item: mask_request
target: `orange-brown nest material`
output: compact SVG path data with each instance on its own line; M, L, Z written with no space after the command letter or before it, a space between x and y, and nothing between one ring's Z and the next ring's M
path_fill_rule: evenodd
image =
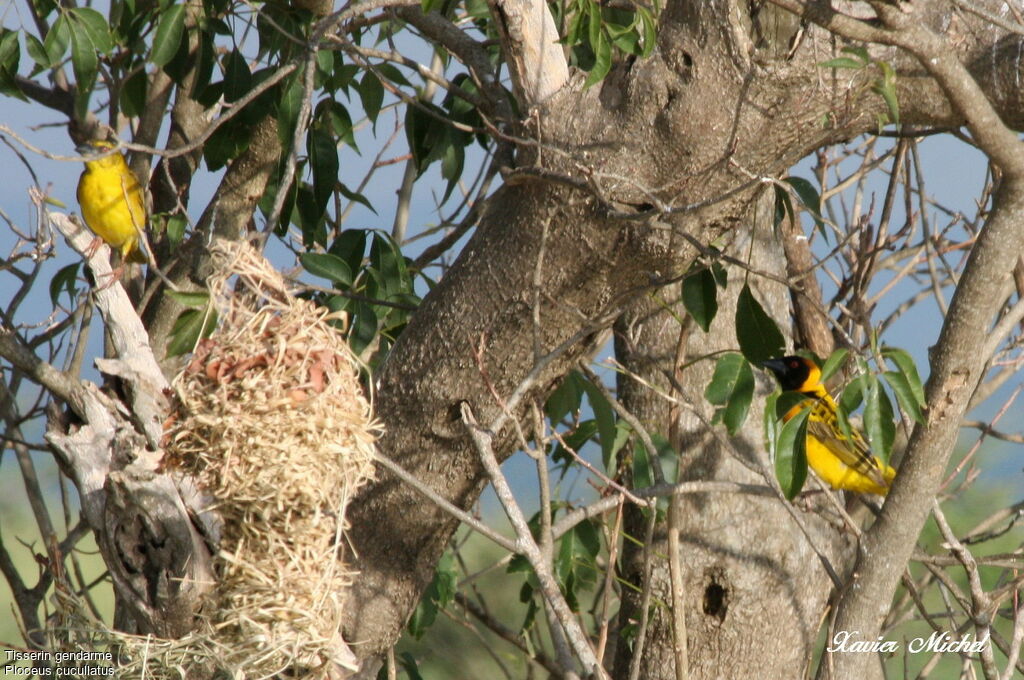
M216 332L198 344L188 365L176 379L177 410L165 423L165 463L193 475L212 497L225 526L218 559L220 580L207 608L206 634L218 653L204 661L252 678L292 668L311 678L331 667L351 665L351 656L337 632L352 575L336 557L348 501L372 473L373 446L379 433L360 380L360 367L335 325L344 320L311 302L289 296L283 278L251 247L221 242L214 246L215 269L221 273L209 282L220 322Z

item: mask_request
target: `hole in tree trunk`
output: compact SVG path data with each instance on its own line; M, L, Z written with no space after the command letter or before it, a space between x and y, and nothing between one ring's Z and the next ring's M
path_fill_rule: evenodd
M724 621L728 606L728 590L714 581L705 587L703 602L703 610L705 614L717 618L719 622Z

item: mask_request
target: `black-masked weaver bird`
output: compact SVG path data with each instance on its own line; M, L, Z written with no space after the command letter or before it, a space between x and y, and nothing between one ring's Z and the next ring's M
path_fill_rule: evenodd
M837 405L821 381L821 371L813 361L799 356L788 356L767 361L761 365L772 371L783 390L801 393L809 398L790 409L782 418L788 421L809 405L811 410L807 422L806 452L808 465L831 487L861 493L886 494L895 475L894 469L872 454L862 435L851 427L848 438L838 426Z

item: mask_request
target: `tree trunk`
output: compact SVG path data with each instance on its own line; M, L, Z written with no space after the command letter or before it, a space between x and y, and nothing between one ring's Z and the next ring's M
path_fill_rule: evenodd
M815 643L832 582L803 534L777 497L729 493L699 493L680 496L680 538L690 679L759 677L772 678L803 677ZM661 407L658 420L646 423L654 430L673 433L670 439L680 456L680 481L723 480L764 484L761 466L769 465L763 445L762 398L775 387L771 379L758 375L758 390L742 432L728 439L722 426L707 428L714 411L702 394L714 370L715 356L699 361L700 356L738 348L734 328L737 295L747 274L741 268L729 266L727 289L719 295L720 310L707 335L692 322L664 323L673 316L665 311L646 325L659 325L656 332L643 334L645 345L660 361L635 362L633 353L616 350L621 362L645 380L655 380L685 364L676 381L684 393L673 393L683 406L671 410ZM629 541L624 544L622 575L638 588L624 588L619 629L641 620L641 592L652 587L655 602L671 602L668 560L667 527L663 521L656 526L651 579L644 582L643 551ZM737 231L727 252L756 270L784 277L786 267L781 245L773 230L773 191L765 191L751 213L752 230ZM652 606L646 643L641 653L641 677L647 680L676 679L671 611L664 606ZM826 509L817 508L820 514L796 510L818 547L838 570L852 555L853 540L838 529ZM757 298L784 329L789 316L789 289L784 285L751 275L748 279ZM630 389L631 378L623 377L618 391L627 409L651 412L650 402L665 404L666 400L647 389ZM619 642L613 677L627 679L637 645ZM633 510L632 535L643 537L641 514Z
M476 501L485 480L458 414L465 403L485 426L502 411L494 395L504 399L527 380L525 407L544 398L576 361L593 351L600 331L639 296L686 270L696 253L692 243L710 244L727 232L737 244L749 239L748 209L764 177L776 177L813 149L875 129L886 104L870 89L876 68L838 72L818 67L842 47L830 33L810 25L799 37L792 21L768 21L780 12L742 2L671 2L662 14L656 53L648 60L624 60L601 85L585 90L578 76L543 106L531 135L540 143L522 145L507 184L495 195L470 243L409 324L379 374L377 412L387 428L381 451L456 505L467 508ZM777 500L719 495L686 499L684 539L692 643L702 656L693 667L709 674L730 653L758 678L802 673L829 587L820 567ZM394 643L457 523L393 478L384 475L353 508L350 558L361 572L345 629L346 639L361 642L356 652L363 658L379 655ZM1008 48L1019 40L979 25L971 14L951 18L951 5L936 2L927 21L943 33L983 82L1006 121L1021 125L1021 89L1006 86L1017 74ZM871 54L895 67L902 125L955 126L962 122L942 92L913 59L893 48L877 48ZM687 478L762 479L743 464L763 457L758 417L751 416L750 429L735 442L742 460L701 439L693 419L680 422L690 437L684 453ZM845 553L844 540L812 515L803 515L817 544L833 558ZM733 346L731 313L723 309L708 346ZM688 372L688 397L699 406L710 369L703 365ZM754 636L767 633L770 622L786 625L785 635L765 636L766 654L751 654ZM779 319L784 316L785 289L763 293ZM540 327L533 327L534 280L540 272ZM507 430L498 438L498 455L508 456L516 445ZM776 244L767 232L759 231L753 254ZM562 346L560 352L528 380L538 358ZM781 252L774 251L769 268L784 275ZM992 38L983 42L971 38L975 29ZM770 596L762 611L754 598Z

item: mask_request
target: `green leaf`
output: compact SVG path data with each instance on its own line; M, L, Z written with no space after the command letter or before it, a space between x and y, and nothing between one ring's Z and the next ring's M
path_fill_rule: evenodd
M527 604L527 611L524 617L520 630L524 632L530 631L534 626L539 607L536 601L533 597L533 586L528 582L523 585L520 591L520 602Z
M383 102L384 94L384 89L378 77L373 72L367 72L356 88L359 93L364 111L371 122L375 123Z
M717 292L717 287L714 275L709 268L704 268L685 278L682 287L682 299L684 306L689 314L706 334L709 330L710 326L718 311Z
M375 230L370 250L370 266L379 276L379 286L377 290L370 289L370 296L388 299L397 294L412 292L412 282L406 267L405 259L400 250L388 234Z
M660 464L661 470L666 476L666 481L673 481L677 475L679 454L670 443L667 438L655 431L650 433L651 440L656 449L655 454ZM666 501L667 506L667 499L662 498Z
M883 76L876 80L872 89L876 92L881 95L886 103L892 121L898 126L900 121L899 110L899 106L896 94L896 74L894 69L887 63L883 61L878 61L877 64L882 71Z
M846 385L839 397L837 405L837 424L843 435L849 439L852 435L852 427L848 417L863 403L864 391L867 384L867 376L862 374L857 376Z
M862 64L866 64L870 62L870 56L866 47L860 46L846 46L841 49L842 52L854 55Z
M348 110L341 103L331 99L324 99L318 104L315 115L318 122L329 124L334 134L338 139L357 151L358 151L354 137L354 126Z
M50 68L50 59L42 42L37 37L30 33L25 33L26 45L27 52L39 68Z
M378 328L378 318L373 306L365 302L359 301L355 305L349 337L349 344L355 353L359 354L372 343L377 334Z
M864 411L864 428L873 453L887 462L895 436L895 427L891 402L887 394L873 374L867 376L869 385L866 396Z
M424 592L418 605L409 621L407 628L414 638L420 639L436 619L437 614L451 604L456 593L458 576L456 572L452 555L446 552L437 565L432 582Z
M576 413L580 408L584 391L583 384L585 380L579 372L574 370L568 373L562 382L548 398L545 404L545 414L552 423L560 423L567 415Z
M96 51L102 54L107 54L113 49L113 41L107 20L101 13L93 9L85 7L76 7L68 10L67 14L70 21L80 27Z
M775 212L773 224L775 228L779 227L785 219L795 220L795 213L789 192L777 185L773 185L775 193Z
M793 408L807 401L807 397L799 392L788 391L780 393L775 402L775 409L774 417L779 420L783 419Z
M639 34L631 30L626 30L612 37L612 44L621 51L626 54L639 54L641 51L639 43L640 38Z
M638 11L642 25L642 32L643 50L641 54L642 59L650 56L656 46L657 40L657 36L656 23L650 11L644 7L638 7Z
M57 0L31 0L31 6L38 17L45 19L59 6Z
M313 192L315 203L320 215L324 214L337 182L339 171L339 160L338 151L333 137L317 125L308 131L307 138L307 148L313 180Z
M841 409L847 413L853 413L860 406L863 401L865 393L868 388L868 377L864 373L853 378L844 388L839 400L839 405Z
M586 393L597 424L602 452L602 458L606 463L612 458L616 435L616 418L613 408L608 400L590 380L581 377L581 386Z
M712 379L706 388L704 394L709 403L717 406L726 405L736 386L741 368L746 362L740 354L734 353L729 353L722 356L717 360Z
M236 116L217 128L202 149L207 168L212 172L224 167L227 163L236 158L247 149L251 138L251 129L244 121L240 120L241 116Z
M732 437L737 434L745 421L753 398L755 385L753 373L749 364L743 361L733 391L725 408L723 419L728 432Z
M169 244L173 246L177 246L182 242L187 224L187 220L185 216L180 214L169 216L166 223L166 232Z
M69 20L72 66L80 93L91 90L95 81L98 65L98 58L96 50L84 26L78 22Z
M123 82L119 95L119 102L122 114L130 118L134 118L139 116L145 111L148 82L148 75L144 69L139 69L133 73Z
M820 195L817 190L808 180L798 177L788 177L784 181L792 186L806 210L808 211L822 235L827 237L824 227L825 227L823 219L821 215L821 200Z
M411 83L395 65L387 63L376 64L377 73L382 76L393 84L408 87L412 87Z
M577 589L589 587L596 582L597 575L596 558L600 551L600 540L598 530L593 520L585 520L577 525L559 539L559 549L554 561L555 573L567 599L572 604L578 604Z
M16 73L18 64L20 60L20 43L18 37L18 32L14 31L0 29L0 61L0 65L7 67L13 66L12 70Z
M563 476L568 471L568 467L575 462L575 458L568 452L567 447L578 453L581 447L597 434L597 424L594 419L583 420L569 435L563 435L560 442L554 448L551 453L551 458L554 463L564 464Z
M326 246L326 223L324 211L319 208L314 197L312 186L305 182L301 182L298 187L295 210L302 233L304 246L307 250L312 249L316 246ZM305 162L299 162L300 171Z
M612 63L612 46L601 32L597 43L592 45L594 50L595 60L594 64L584 84L584 90L604 79L611 69Z
M642 441L637 437L634 444L633 467L633 488L645 488L653 485L655 477L652 466L650 455Z
M749 284L745 283L738 297L736 316L736 332L741 351L750 363L759 365L765 361L784 354L785 340L775 323L764 310L751 291Z
M886 371L883 375L896 396L898 402L903 410L917 423L924 423L924 417L920 404L916 399L910 386L904 374L892 371Z
M205 107L213 108L223 94L224 82L211 85L214 69L216 65L217 47L214 43L214 37L212 33L200 30L197 48L194 52L190 50L189 40L183 40L172 62L165 67L165 71L180 84L186 84L188 76L192 76L192 84L188 92ZM254 124L260 115L258 107L265 106L269 98L265 100L261 99L259 105L243 110L239 117L249 124ZM173 72L176 65L181 69L177 74Z
M443 178L449 180L442 198L442 203L446 202L457 185L463 171L465 155L464 147L458 144L454 141L447 146L443 155L441 169Z
M770 460L774 460L776 455L776 446L779 433L781 429L781 422L780 418L777 414L777 401L783 393L776 390L766 397L764 408L762 415L765 450L768 451Z
M63 13L48 31L43 43L44 50L48 58L48 63L44 65L50 68L54 67L60 63L70 44L71 38L69 24Z
M866 64L849 57L839 57L818 63L818 66L825 68L846 69L852 69L857 70L862 69Z
M727 271L723 265L719 262L716 261L711 264L710 269L717 285L724 290L727 288L728 276Z
M913 359L906 351L894 347L882 346L881 353L883 357L893 362L906 379L909 387L918 404L924 407L926 400L924 388Z
M821 378L822 382L827 381L838 370L842 367L849 353L846 348L841 348L832 352L832 353L821 368Z
M17 81L21 51L18 31L0 31L0 74L0 93L28 102L27 98L21 91Z
M778 437L775 453L775 473L785 496L788 500L792 500L802 489L807 477L806 443L807 429L807 420L810 413L810 408L802 410L783 425Z
M569 22L564 35L559 41L563 45L575 46L581 44L586 15L586 12L573 12L570 17Z
M351 287L353 282L353 276L348 264L338 256L327 253L305 253L300 256L300 262L305 269L312 274L329 280L345 287Z
M354 79L361 71L359 67L354 64L344 64L342 55L340 51L334 52L335 65L332 79L331 80L331 89L336 90L342 90L348 93L348 89Z
M755 384L753 373L748 362L740 354L730 353L719 358L711 381L705 390L705 397L711 404L724 407L721 411L721 417L730 435L735 435L745 420L753 397Z
M333 78L333 70L336 63L332 51L328 50L320 50L315 54L316 68L314 86L316 89L325 88L329 90L333 90L334 79Z
M188 309L179 316L172 328L167 348L167 356L171 357L181 355L192 351L200 339L208 336L216 328L217 320L217 312L210 308L205 310Z
M605 469L608 474L612 475L616 474L618 467L618 454L630 440L633 433L632 427L624 421L620 420L616 424L616 433L614 442L612 448L612 454L610 458L602 460Z
M206 308L211 300L208 292L188 292L168 290L166 294L172 299L184 306L188 308L202 310Z
M50 282L49 287L50 300L55 308L58 304L59 294L65 290L72 304L77 294L77 288L76 284L78 272L81 262L76 262L62 268L58 271Z
M370 231L358 229L351 229L343 232L331 245L329 252L343 259L351 272L355 273L361 270L364 257L366 241Z
M585 0L588 22L588 43L592 51L596 54L598 50L597 46L601 39L601 30L602 20L600 6L597 2L590 0Z
M183 36L186 11L185 5L175 4L168 7L160 17L153 43L150 59L156 65L162 67L166 65L173 59L179 48Z
M362 194L351 190L342 182L338 182L336 187L343 196L351 201L359 203L363 205L376 215L378 213L366 197Z
M223 65L224 75L224 83L223 94L226 102L232 103L245 96L252 88L252 75L246 59L236 47L226 58Z
M410 652L406 651L399 654L399 662L408 676L408 680L424 680L418 669L417 663L415 658ZM382 672L386 673L386 667L382 668Z
M278 134L285 153L291 148L295 129L301 107L304 92L303 81L300 73L296 71L285 79L282 86L281 95L278 105Z
M437 116L445 117L445 112L435 105L424 102L417 106L408 106L406 115L405 126L407 141L418 171L418 176L422 174L433 161L443 157L444 151L451 142L447 134L447 126L435 116L428 113L423 109L428 109L435 112Z

